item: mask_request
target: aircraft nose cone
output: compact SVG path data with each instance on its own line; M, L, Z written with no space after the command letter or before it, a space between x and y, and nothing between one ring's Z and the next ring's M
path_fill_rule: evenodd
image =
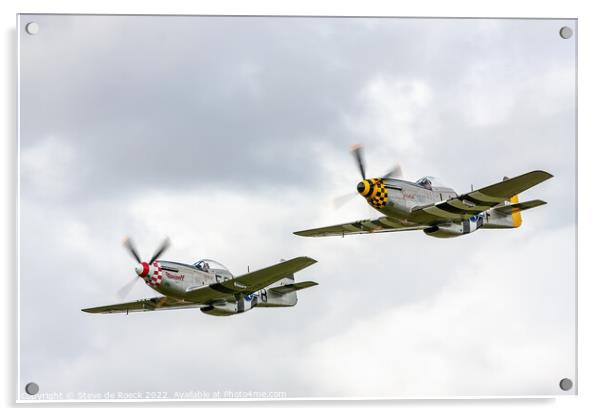
M140 276L140 277L144 277L148 274L149 270L149 266L148 263L144 262L138 264L135 269L136 274Z
M358 183L357 188L358 193L362 194L365 190L365 184L363 182L359 182L361 183Z
M371 189L371 185L369 181L365 180L361 181L363 182L358 183L357 188L358 193L365 197L369 194Z

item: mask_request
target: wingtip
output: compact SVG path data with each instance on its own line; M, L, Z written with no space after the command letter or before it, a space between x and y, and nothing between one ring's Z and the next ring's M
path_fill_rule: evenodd
M300 258L307 261L311 264L314 264L318 262L318 261L308 256L304 256L300 257Z
M550 179L550 178L554 177L554 175L546 171L542 170L535 170L534 173L539 173L546 177L546 179Z
M318 261L308 256L296 256L298 257L291 258L287 260L283 260L289 262L302 262L307 263L308 266L314 264L318 262Z

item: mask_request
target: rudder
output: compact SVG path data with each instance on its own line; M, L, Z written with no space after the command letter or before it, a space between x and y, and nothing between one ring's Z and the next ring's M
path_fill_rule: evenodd
M522 219L521 210L519 209L512 209L512 214L511 212L512 220L512 224L514 228L519 228L522 224ZM518 195L515 195L511 197L510 202L511 205L518 204L519 200Z

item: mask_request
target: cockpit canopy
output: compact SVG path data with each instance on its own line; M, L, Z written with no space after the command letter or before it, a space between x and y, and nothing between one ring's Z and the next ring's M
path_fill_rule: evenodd
M203 271L208 272L211 270L229 271L226 266L214 260L208 259L201 259L193 264L194 267L198 269Z
M415 182L417 186L418 185L427 189L431 189L434 187L446 187L438 178L431 176L426 176L422 178L421 178Z

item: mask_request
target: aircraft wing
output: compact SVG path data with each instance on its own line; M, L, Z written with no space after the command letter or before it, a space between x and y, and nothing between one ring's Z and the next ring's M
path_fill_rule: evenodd
M419 230L427 228L427 226L405 225L395 219L384 216L377 219L369 220L362 220L353 222L318 228L293 232L296 235L307 237L342 236L356 234L376 233L402 231Z
M510 199L514 196L554 176L542 170L537 170L513 178L507 179L492 185L440 202L427 206L415 208L411 213L407 220L421 224L430 224L439 223L445 221L452 221L465 220L475 215L488 210L501 203Z
M201 308L202 304L187 302L165 297L155 297L157 298L144 299L136 301L97 307L82 309L83 312L94 313L118 313L141 312L160 310L180 309L191 308Z
M234 298L238 295L244 295L253 293L265 287L307 267L318 261L308 257L297 257L265 268L254 271L220 283L215 283L203 288L196 289L192 291L187 295L187 299L192 302L205 303L210 303L218 300Z

